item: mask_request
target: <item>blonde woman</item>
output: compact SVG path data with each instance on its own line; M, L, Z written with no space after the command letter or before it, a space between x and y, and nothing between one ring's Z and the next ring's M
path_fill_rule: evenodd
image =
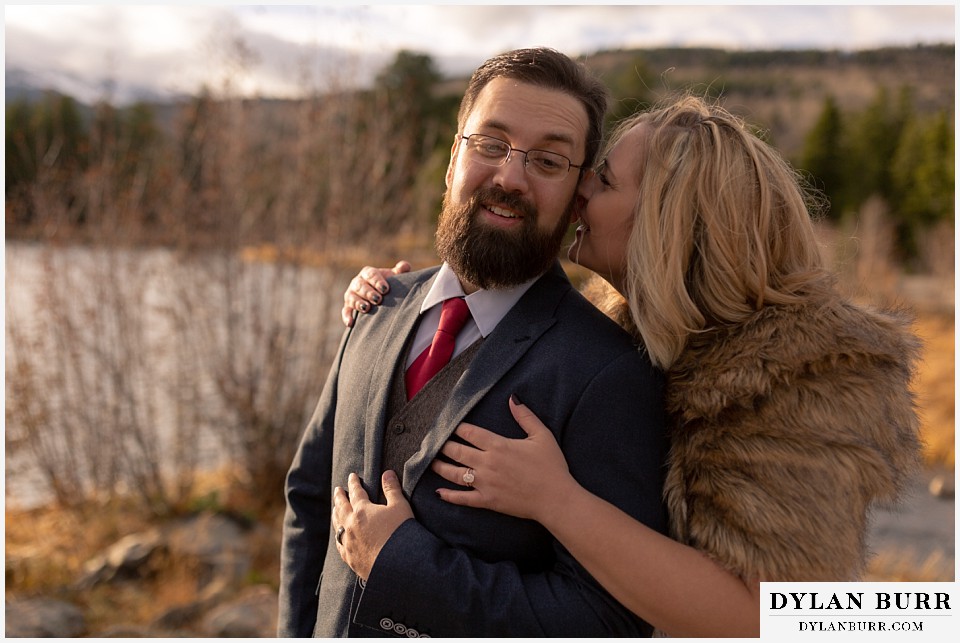
M667 375L667 407L672 419L671 444L664 494L670 516L672 539L654 532L583 489L569 474L552 433L521 400L510 399L510 408L529 438L512 441L472 425L463 424L442 452L455 463L436 460L432 468L453 485L438 492L445 501L533 519L545 526L615 598L661 631L672 636L758 636L760 581L851 581L859 578L865 564L868 511L877 503L893 503L919 461L918 423L909 386L919 348L902 313L863 308L841 297L823 264L809 213L810 199L790 166L731 113L698 99L687 97L665 107L629 118L614 132L599 167L583 179L579 193L586 201L569 258L599 274L590 287L597 305L635 334L641 347ZM386 285L385 272L366 268L345 296L345 313L375 303L370 291ZM403 507L402 493L387 493L390 507ZM472 488L460 487L466 470L473 474ZM367 500L351 493L352 510Z

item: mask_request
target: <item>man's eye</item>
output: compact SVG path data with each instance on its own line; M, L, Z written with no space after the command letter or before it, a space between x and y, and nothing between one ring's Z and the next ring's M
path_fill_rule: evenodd
M557 160L552 158L546 157L538 157L534 159L535 163L545 170L557 170L561 168L562 164Z
M477 150L482 154L493 157L502 156L505 154L504 146L496 144L485 143L477 144Z

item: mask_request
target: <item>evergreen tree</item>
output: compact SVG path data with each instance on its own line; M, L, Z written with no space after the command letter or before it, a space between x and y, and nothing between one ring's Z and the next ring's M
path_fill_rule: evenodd
M403 50L398 52L393 61L376 76L375 88L385 96L393 126L400 129L414 141L423 143L429 125L428 121L434 116L434 87L442 79L430 55ZM414 160L420 160L430 150L418 150Z
M178 136L180 171L191 191L197 193L202 190L206 176L210 171L205 172L205 158L209 153L212 124L214 123L217 109L212 94L205 86L183 109Z
M408 51L399 51L391 63L378 74L372 91L356 125L364 143L351 146L357 178L364 177L356 189L364 191L366 198L361 206L366 212L366 217L380 227L389 228L415 219L417 199L413 191L421 172L433 166L428 161L438 145L448 146L453 136L448 124L456 119L450 101L435 98L436 86L442 78L430 56ZM436 191L436 184L429 188Z
M82 186L82 175L88 165L89 157L89 136L80 105L71 97L50 92L38 103L15 102L7 109L5 143L6 182L8 220L15 224L32 224L38 215L31 188L41 184L45 203L44 216L56 217L57 222L82 223L86 216L85 200ZM57 203L63 208L50 208Z
M843 122L840 110L833 96L827 96L821 114L805 140L799 164L800 168L812 175L812 183L825 194L831 204L828 213L831 219L840 219L847 204L845 199L846 187L845 164L846 156L843 146Z
M942 220L952 220L954 216L955 195L954 172L954 129L946 110L932 117L911 119L905 127L896 152L890 165L899 240L904 251L908 257L916 256L918 249L916 244L918 232Z
M48 152L54 152L57 158L55 162L66 172L72 172L85 168L87 164L89 147L88 142L88 134L78 104L73 97L62 95L52 97L52 103L45 115L44 123L49 137L50 145Z
M115 107L110 102L100 101L94 107L90 135L91 161L102 166L112 166L117 160L117 147L120 134L120 117Z
M161 143L161 133L155 122L154 113L151 106L142 102L138 102L126 109L123 116L121 126L122 158L122 171L128 177L138 172L147 172L151 170L157 148Z
M34 180L37 174L37 166L39 158L38 143L37 111L26 101L21 99L7 106L5 124L5 184L8 195Z
M882 87L868 107L861 113L853 117L851 121L847 184L850 189L851 207L858 207L873 195L878 195L891 203L893 195L893 186L891 172L891 162L897 150L903 129L910 116L910 93L906 88L901 91L899 101L895 104L890 100L887 88Z
M639 111L649 108L654 101L654 92L649 89L654 77L644 57L638 54L632 60L606 81L611 95L611 107L606 118L608 126Z

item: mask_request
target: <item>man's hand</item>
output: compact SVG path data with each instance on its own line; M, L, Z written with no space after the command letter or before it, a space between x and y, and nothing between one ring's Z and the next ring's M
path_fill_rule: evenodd
M404 522L414 516L409 503L404 496L398 479L394 471L386 471L382 477L382 485L387 505L373 504L361 485L358 475L352 472L348 479L348 492L337 486L334 492L334 508L332 518L332 525L340 556L360 578L366 580L382 547L397 528Z

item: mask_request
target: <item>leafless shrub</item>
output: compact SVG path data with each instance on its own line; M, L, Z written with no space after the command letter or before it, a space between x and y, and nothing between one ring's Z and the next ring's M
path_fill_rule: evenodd
M877 196L869 198L853 220L839 227L821 226L820 234L831 269L838 275L845 290L855 297L875 302L890 302L897 295L899 269L894 254L894 226L888 215L888 207L883 199Z
M282 502L282 478L319 393L342 330L339 320L340 292L358 265L344 263L352 245L376 239L386 230L413 232L434 213L412 211L424 201L409 189L427 183L414 162L420 148L433 146L386 125L393 105L366 94L332 90L308 100L269 104L242 99L232 92L237 83L227 82L184 106L174 126L174 145L152 148L133 164L118 162L130 141L103 133L93 144L106 152L69 188L52 174L40 176L30 189L30 208L46 238L83 244L8 248L8 280L30 265L44 267L29 284L17 281L15 305L8 294L7 447L19 466L28 459L57 501L68 504L99 493L135 492L158 513L178 508L190 494L197 468L230 463L236 473L235 484L266 505Z
M8 377L15 376L7 395L7 420L43 473L56 499L63 504L74 504L95 493L126 488L141 495L145 502L162 506L169 503L162 469L165 460L157 429L163 404L153 373L157 339L148 319L150 263L124 250L104 248L86 250L33 248L32 264L40 268L32 286L33 299L8 308Z
M943 279L945 284L952 288L954 281L955 253L955 225L953 221L939 221L928 229L924 229L919 232L919 237L920 256L922 272Z

